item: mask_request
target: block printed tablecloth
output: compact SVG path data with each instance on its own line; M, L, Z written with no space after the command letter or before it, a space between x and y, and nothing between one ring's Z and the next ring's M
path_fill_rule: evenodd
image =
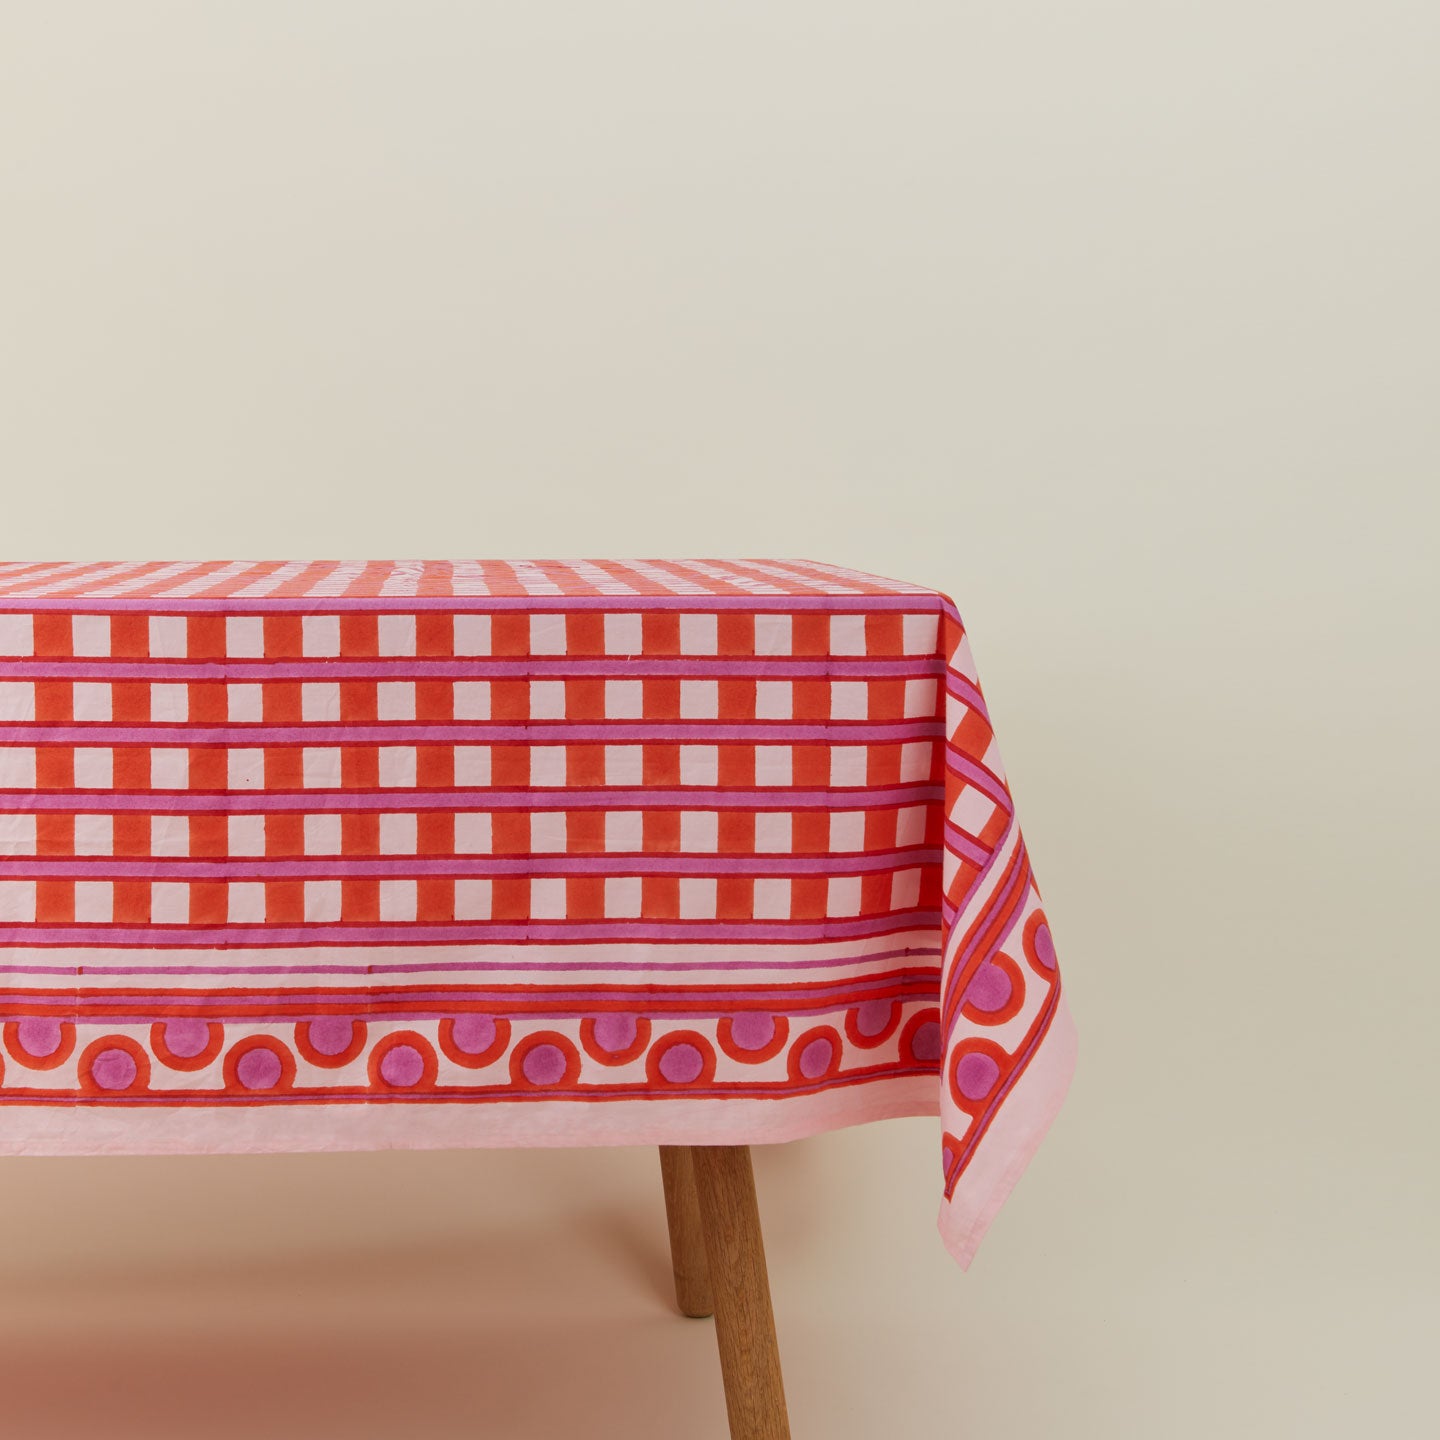
M814 562L460 562L0 564L0 1154L198 1152L463 1146L774 1142L889 1116L939 1116L945 1243L964 1264L1062 1102L1075 1047L1050 938L959 616L943 594Z

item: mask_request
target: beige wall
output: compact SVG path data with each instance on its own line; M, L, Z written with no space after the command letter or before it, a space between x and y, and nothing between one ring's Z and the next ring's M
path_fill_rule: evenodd
M759 1166L797 1435L866 1438L933 1426L1000 1438L1427 1434L1436 1296L1434 833L1436 422L1440 10L1419 0L1111 0L1082 4L762 3L17 3L0 3L0 543L4 557L812 554L938 585L969 621L1082 1028L1081 1071L1066 1112L967 1276L952 1267L932 1230L938 1172L934 1125L907 1121L764 1153ZM17 1438L283 1435L721 1436L723 1413L709 1332L668 1316L654 1156L624 1152L5 1163L0 1232L0 1392Z

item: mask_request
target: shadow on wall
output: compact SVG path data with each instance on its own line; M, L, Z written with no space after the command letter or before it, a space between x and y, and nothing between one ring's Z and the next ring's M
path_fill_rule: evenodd
M5 1276L0 1307L0 1392L5 1398L5 1434L26 1440L190 1440L253 1440L256 1435L333 1440L497 1437L516 1440L580 1433L601 1440L725 1436L724 1405L712 1327L674 1312L663 1219L613 1210L580 1217L559 1235L551 1224L497 1227L408 1246L348 1247L277 1259L94 1265L73 1273L21 1268Z

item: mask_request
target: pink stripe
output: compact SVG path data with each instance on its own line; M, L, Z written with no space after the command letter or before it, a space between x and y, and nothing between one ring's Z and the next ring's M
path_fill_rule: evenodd
M821 724L779 724L767 721L722 722L706 720L574 723L540 720L517 726L485 721L458 723L391 722L359 724L313 722L299 726L154 724L143 726L95 722L76 724L29 722L0 725L0 744L205 746L214 745L247 747L318 746L412 743L558 744L644 742L659 743L764 742L854 744L899 743L944 736L940 722L920 721L879 724L840 721Z
M531 959L492 961L477 958L458 962L416 962L344 965L319 963L293 966L249 966L233 964L222 966L110 966L85 962L82 972L88 975L127 976L178 976L203 977L293 975L344 975L357 976L444 973L515 973L517 966L525 971L606 972L653 974L658 967L669 971L711 974L759 970L788 972L877 963L890 959L940 955L939 946L916 946L851 955L839 954L799 960L774 957L752 961L666 961L660 967L655 960L541 961ZM0 966L0 975L75 977L80 970L74 966Z
M420 659L413 657L354 659L316 657L295 661L217 657L209 661L168 660L129 661L103 657L72 659L7 658L0 666L0 674L20 679L148 679L154 681L209 680L214 681L384 679L602 678L610 676L644 676L677 678L760 677L768 679L856 677L865 679L938 677L940 663L932 657L886 657L843 659L775 657L721 659L700 657L599 659L570 656L531 656L521 659L477 656L454 659Z
M534 995L529 988L487 989L482 987L429 991L280 991L222 995L182 990L143 996L88 993L80 1000L76 995L0 997L0 1021L57 1011L60 1019L86 1012L82 1023L108 1022L142 1024L174 1017L175 1010L203 1010L207 1018L254 1021L294 1020L308 1014L336 1013L336 1007L351 1007L357 1019L378 1006L390 1007L376 1019L442 1018L460 1007L488 1006L499 1013L528 1018L583 1015L634 1010L651 1017L716 1017L742 1010L764 1010L783 1015L834 1013L871 1001L937 1000L938 969L904 976L861 976L850 983L819 987L695 987L667 989L649 986L553 990Z
M258 813L273 811L333 812L350 810L411 813L420 810L521 810L544 812L595 809L753 809L758 811L863 810L929 803L942 798L942 788L926 782L891 787L831 790L707 788L679 789L566 789L420 791L392 788L365 791L332 789L289 792L94 791L90 792L0 791L0 798L26 802L2 807L10 813L51 812L118 813L124 811Z
M428 925L414 922L366 925L323 924L298 928L247 926L200 927L180 926L0 926L0 944L38 948L55 947L245 948L372 945L405 946L501 943L587 944L617 942L657 944L788 943L855 938L938 926L939 912L914 910L864 919L838 919L766 923L713 920L651 922L549 921Z
M4 873L10 878L36 878L188 880L240 880L288 877L337 878L454 876L675 875L856 875L937 863L943 858L940 848L916 848L852 855L655 855L619 853L506 857L428 858L408 855L373 858L343 856L271 859L239 856L218 860L166 857L121 860L110 857L4 858Z

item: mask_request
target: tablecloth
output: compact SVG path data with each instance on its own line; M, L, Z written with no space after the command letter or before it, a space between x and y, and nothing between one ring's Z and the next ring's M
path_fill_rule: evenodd
M1076 1048L1049 931L959 614L943 593L814 561L0 563L0 1154L190 1153L516 1145L768 1143L897 1115L938 1116L944 1242L964 1265L1062 1103Z

